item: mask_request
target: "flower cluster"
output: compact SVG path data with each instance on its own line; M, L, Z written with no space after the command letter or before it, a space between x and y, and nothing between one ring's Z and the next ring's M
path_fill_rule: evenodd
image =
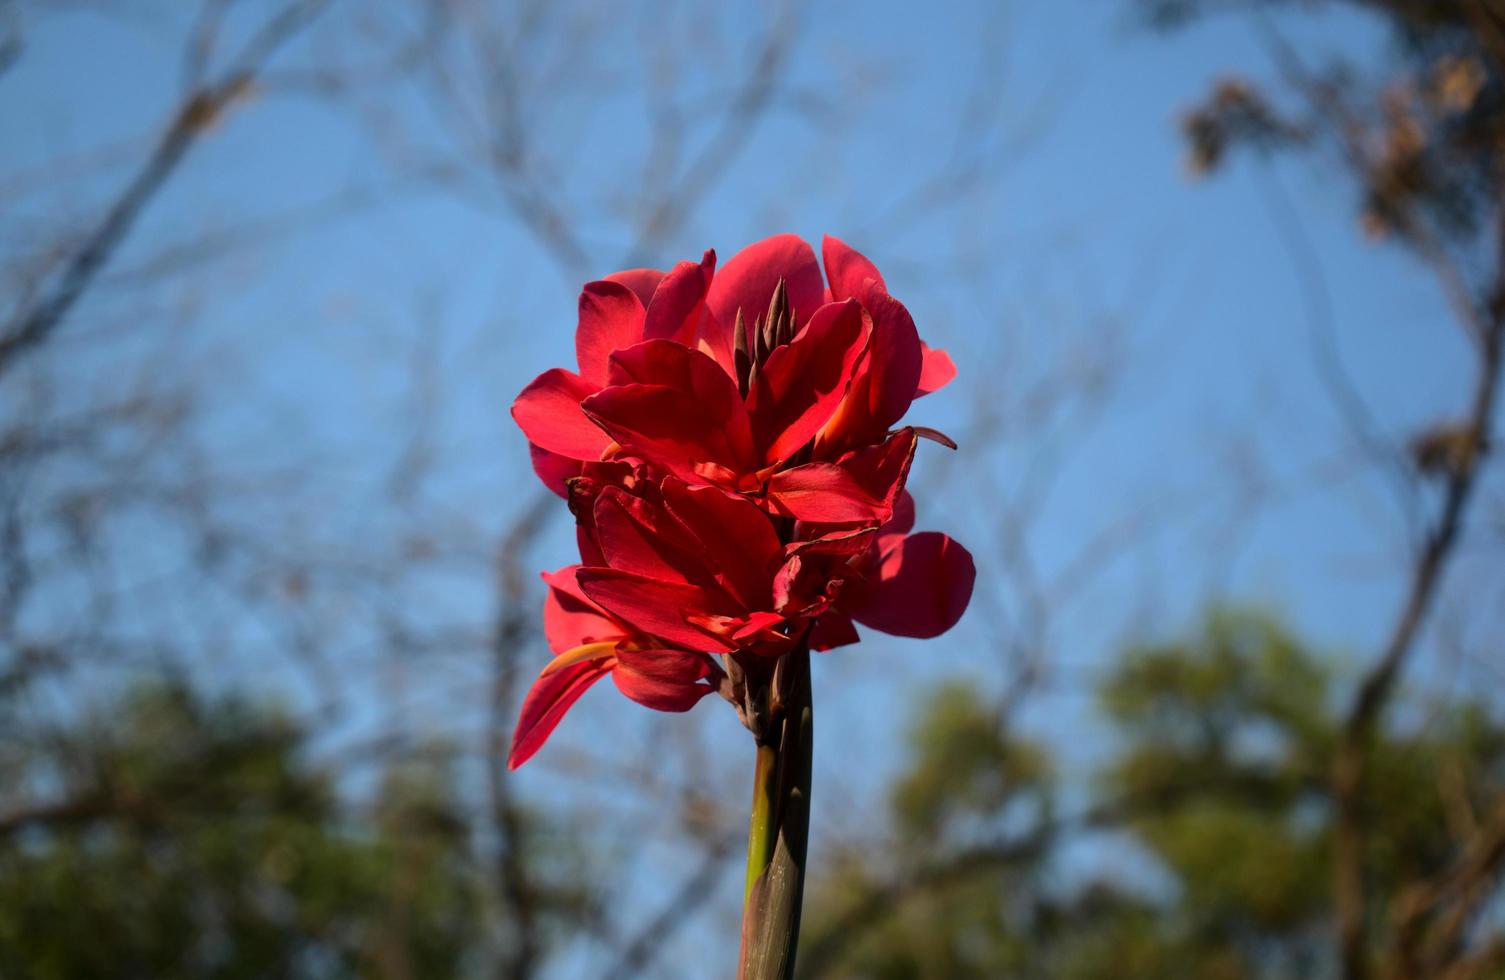
M535 472L567 502L577 520L580 563L546 575L545 630L555 656L526 696L509 757L513 769L532 757L580 694L608 673L625 696L659 711L685 711L709 693L728 693L727 670L737 675L798 648L825 650L859 640L853 621L897 636L932 637L955 625L970 599L975 573L970 553L945 534L911 532L915 504L904 488L919 436L952 445L944 435L924 427L895 428L916 398L939 389L956 375L950 356L921 342L911 317L867 258L832 237L823 241L824 274L809 243L783 234L745 248L717 271L714 251L665 273L643 269L617 273L583 287L575 342L579 372L556 368L539 375L516 399L511 413L529 440Z

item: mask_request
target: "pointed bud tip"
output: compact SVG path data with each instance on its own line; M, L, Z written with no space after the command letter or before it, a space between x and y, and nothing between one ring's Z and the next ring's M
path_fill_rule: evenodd
M930 440L944 446L949 449L958 450L958 444L948 436L936 429L926 426L911 426L916 436Z

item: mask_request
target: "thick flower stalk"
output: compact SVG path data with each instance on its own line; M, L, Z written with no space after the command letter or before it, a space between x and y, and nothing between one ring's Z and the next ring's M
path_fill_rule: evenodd
M797 940L808 828L812 738L811 654L858 642L857 624L900 636L935 637L955 625L970 600L975 573L970 553L943 533L911 533L916 509L905 485L920 437L956 447L932 428L899 425L914 400L947 384L956 373L949 356L922 343L912 319L868 260L833 237L823 240L824 273L808 243L784 234L743 249L718 272L714 252L667 272L631 269L583 287L575 339L578 371L551 368L523 389L511 412L529 440L535 472L566 501L577 522L580 563L546 575L545 632L554 655L524 700L509 760L512 769L529 760L588 687L609 674L622 694L657 711L686 711L711 693L729 701L754 738L756 755L740 977L791 977Z

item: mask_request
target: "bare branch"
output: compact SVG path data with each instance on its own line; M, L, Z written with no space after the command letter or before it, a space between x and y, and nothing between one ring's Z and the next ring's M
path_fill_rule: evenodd
M1399 976L1445 975L1445 969L1461 949L1460 940L1505 862L1505 795L1501 795L1487 823L1474 837L1456 861L1434 879L1413 886L1395 902L1397 965L1391 970Z
M515 929L514 941L507 951L503 976L524 980L535 972L541 951L536 923L538 903L525 847L522 815L513 798L506 768L511 713L514 709L519 668L518 655L523 637L527 635L535 611L524 603L523 561L529 543L545 525L545 519L557 501L548 491L539 490L505 535L497 551L498 609L492 640L492 682L487 743L487 767L492 821L499 839L495 872L497 889Z
M1483 457L1493 438L1493 424L1500 378L1502 341L1505 337L1505 213L1501 212L1496 284L1488 302L1468 306L1489 311L1490 321L1483 325L1471 403L1462 430L1470 448L1444 475L1442 507L1412 567L1406 598L1382 654L1363 677L1348 713L1332 767L1337 816L1334 831L1334 885L1340 947L1345 978L1361 980L1369 974L1365 939L1366 899L1363 801L1368 746L1434 602L1443 575L1457 543L1467 509L1476 487Z
M0 333L0 377L13 366L26 351L42 343L61 323L129 233L146 206L154 198L196 142L252 84L264 63L299 31L325 6L328 0L300 0L283 9L254 36L222 76L195 89L180 106L146 162L68 260L55 285L17 313Z

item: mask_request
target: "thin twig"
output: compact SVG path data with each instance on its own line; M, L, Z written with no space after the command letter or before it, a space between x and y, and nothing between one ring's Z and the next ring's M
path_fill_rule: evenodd
M58 327L132 229L142 212L171 176L200 137L221 118L228 107L251 87L265 62L314 18L328 0L302 0L283 9L253 38L224 75L195 89L178 109L147 160L94 229L85 236L53 286L15 315L0 335L0 377L17 363L26 351L42 343Z

